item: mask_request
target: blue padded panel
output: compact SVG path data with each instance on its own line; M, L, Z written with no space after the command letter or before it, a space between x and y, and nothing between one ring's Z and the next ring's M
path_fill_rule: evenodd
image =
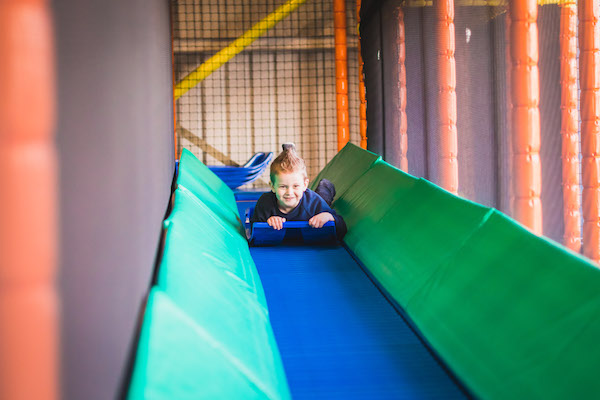
M252 234L250 239L250 243L255 246L261 246L276 245L280 244L284 241L292 241L301 242L305 244L321 244L334 243L336 240L336 234L335 223L332 221L327 222L322 228L314 228L309 225L307 221L290 221L283 224L283 229L279 230L274 229L266 223L258 222L252 226Z

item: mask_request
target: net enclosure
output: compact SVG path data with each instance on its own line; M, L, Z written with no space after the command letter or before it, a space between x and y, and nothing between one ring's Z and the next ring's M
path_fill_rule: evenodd
M208 165L242 165L256 152L280 152L282 143L294 142L299 153L307 162L309 178L313 178L337 152L335 49L333 7L330 1L307 0L287 15L275 15L286 1L179 0L171 2L176 85L202 65L214 71L200 81L185 88L185 93L175 101L179 152L186 147ZM360 141L358 126L358 80L356 2L346 1L350 140L357 145ZM242 51L225 63L216 55L241 37L254 36L258 36L252 43L244 42ZM273 27L262 33L257 25L269 18L278 20ZM253 185L264 186L268 183L268 172Z

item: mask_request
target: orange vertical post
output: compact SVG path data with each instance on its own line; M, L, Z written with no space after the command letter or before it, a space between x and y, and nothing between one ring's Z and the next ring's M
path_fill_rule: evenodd
M399 151L400 155L400 163L399 168L406 172L408 171L408 166L407 151L408 147L407 132L407 116L406 112L407 94L406 72L405 59L406 52L405 47L405 34L404 13L401 5L398 5L397 10L398 35L397 39L398 53L398 75L399 105L398 116L400 119L399 133L400 139L400 147Z
M367 149L367 128L366 105L366 93L364 79L364 63L362 57L361 48L360 29L358 29L358 52L359 74L359 113L359 124L361 141L360 145L363 149ZM361 0L357 0L357 21L359 27L360 25L360 18Z
M561 93L561 129L562 145L561 149L564 215L564 231L563 242L565 246L577 252L581 250L580 208L579 169L579 121L577 104L578 98L577 75L577 11L575 1L561 4L560 29Z
M597 262L600 261L600 153L600 74L599 68L600 56L600 33L598 20L600 16L600 0L579 0L578 18L579 18L580 94L582 166L583 191L582 195L583 211L583 254Z
M537 9L537 0L514 0L509 2L511 23L510 33L511 37L510 47L512 64L511 74L512 122L511 120L513 164L513 191L514 195L513 206L514 217L537 234L542 234L541 173L541 166L539 153L541 140L540 132L538 50Z
M335 39L335 59L336 81L336 97L337 119L338 147L338 151L342 149L349 140L349 118L348 95L347 58L347 48L346 17L345 0L333 0L334 27Z
M0 200L0 308L0 398L13 400L22 399L58 399L58 304L55 284L57 261L57 203L57 164L53 137L54 115L54 83L51 15L47 0L0 0Z
M506 65L506 87L507 125L506 129L507 139L506 143L508 151L507 150L508 171L511 178L507 189L509 198L508 210L508 214L514 215L514 192L512 182L513 165L512 142L512 132L511 128L512 118L512 107L511 76L512 62L510 54L510 33L511 25L510 12L507 11L505 17L505 51L506 57L505 61Z
M458 192L458 162L457 158L458 148L457 132L456 81L455 56L454 4L452 0L434 0L435 7L437 30L437 53L438 75L438 112L440 147L440 153L438 161L439 185L445 189L455 194Z

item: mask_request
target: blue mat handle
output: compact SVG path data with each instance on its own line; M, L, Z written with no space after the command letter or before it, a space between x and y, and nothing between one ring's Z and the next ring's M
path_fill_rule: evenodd
M271 227L265 222L257 222L253 224L250 240L250 244L256 246L261 246L278 245L285 241L293 241L308 244L328 244L333 243L337 240L336 235L335 222L329 221L321 228L314 228L309 225L307 221L290 221L284 222L282 230L277 230Z

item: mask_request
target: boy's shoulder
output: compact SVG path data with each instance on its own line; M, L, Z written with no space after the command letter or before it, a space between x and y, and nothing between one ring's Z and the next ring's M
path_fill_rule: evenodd
M323 205L329 208L323 198L318 194L312 190L310 189L306 189L304 193L304 199L305 197L307 203L310 204L316 204Z

